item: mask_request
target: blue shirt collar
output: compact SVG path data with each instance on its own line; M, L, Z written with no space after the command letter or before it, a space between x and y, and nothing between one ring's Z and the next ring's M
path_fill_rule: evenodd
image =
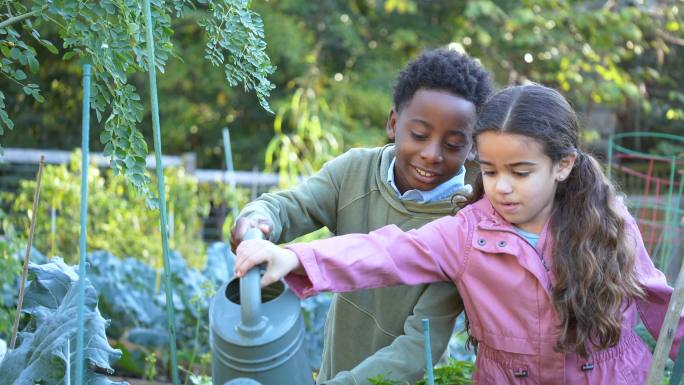
M394 170L395 169L396 157L391 161L388 172L387 180L400 199L401 200L410 201L414 201L418 203L430 203L439 201L451 196L452 195L464 186L465 174L465 168L462 166L459 172L450 179L442 183L433 189L428 191L423 191L415 189L408 190L403 194L401 194L395 183Z
M513 226L516 232L520 235L529 243L533 246L536 247L538 242L540 238L540 235L526 231L516 226Z

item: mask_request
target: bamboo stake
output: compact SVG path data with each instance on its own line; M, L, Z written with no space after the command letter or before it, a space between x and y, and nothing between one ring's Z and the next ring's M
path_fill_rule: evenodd
M676 331L684 303L684 266L683 264L676 281L675 288L670 300L665 318L661 328L653 356L653 360L648 375L646 385L661 385L663 381L664 367L675 336Z
M35 227L36 215L38 207L38 203L40 195L42 178L44 166L44 156L41 155L37 177L37 184L33 202L29 232L29 236L24 261L18 301L12 332L11 340L9 349L13 350L15 347L19 324L20 316L23 304L26 278L27 276L30 253Z

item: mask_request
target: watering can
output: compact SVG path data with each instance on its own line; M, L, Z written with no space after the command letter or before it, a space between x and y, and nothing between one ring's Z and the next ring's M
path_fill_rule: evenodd
M304 339L305 331L298 298L286 286L283 282L279 281L261 289L259 269L255 268L247 272L242 279L235 278L220 287L210 304L209 316L210 326L210 345L212 353L212 385L313 385L312 372L305 352ZM245 234L244 239L263 238L262 233L257 229L251 229Z

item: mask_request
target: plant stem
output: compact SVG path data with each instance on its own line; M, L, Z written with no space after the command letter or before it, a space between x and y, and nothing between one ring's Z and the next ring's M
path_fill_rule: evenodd
M198 316L197 321L195 327L194 345L193 350L188 366L188 370L190 374L192 374L192 367L194 363L199 346L199 332L201 321L201 308L198 301L198 304L196 308ZM190 375L186 375L185 382L184 380L184 385L188 385L188 381L190 377Z
M6 6L7 6L8 14L11 18L12 17L14 16L12 12L11 7L9 0L7 0L8 1L5 1Z
M2 22L0 22L0 28L4 28L5 27L21 21L28 18L38 15L48 8L48 7L49 6L45 5L39 9L20 15L12 17Z
M27 277L29 258L35 227L35 222L41 188L42 177L44 166L44 155L41 155L37 177L37 183L33 203L27 248L24 260L23 268L18 301L12 332L10 347L13 351L15 347L21 311L23 303L26 277Z

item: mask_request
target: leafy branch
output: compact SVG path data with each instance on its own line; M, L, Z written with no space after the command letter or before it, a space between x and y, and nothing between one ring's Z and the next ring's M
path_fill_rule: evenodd
M98 122L105 122L100 138L115 174L123 176L147 202L149 207L156 207L156 196L149 188L150 178L146 170L147 144L138 126L142 120L144 108L138 90L128 82L129 75L145 72L150 59L147 54L142 0L102 0L87 2L72 0L36 0L29 6L20 1L7 1L8 9L5 14L0 13L0 19L7 17L0 25L0 72L17 82L27 78L24 68L35 74L40 67L35 48L26 42L28 35L55 55L60 53L53 43L41 37L38 30L43 23L49 23L57 29L64 49L63 60L79 59L92 64L94 72L91 96L91 108L95 111ZM186 8L208 8L208 17L198 22L208 34L206 57L213 66L223 66L227 82L231 87L242 83L246 91L254 91L262 107L272 113L267 100L274 87L267 77L275 70L265 52L266 46L261 18L249 8L249 2L245 0L196 0L170 1L152 0L153 35L156 55L154 59L157 70L163 73L169 57L175 56L172 41L171 14L181 18ZM0 93L0 135L6 129L13 129L13 123L5 109L4 94ZM23 92L42 103L40 88L34 84L22 85ZM15 26L20 24L25 32L19 33ZM13 16L12 8L18 15Z

